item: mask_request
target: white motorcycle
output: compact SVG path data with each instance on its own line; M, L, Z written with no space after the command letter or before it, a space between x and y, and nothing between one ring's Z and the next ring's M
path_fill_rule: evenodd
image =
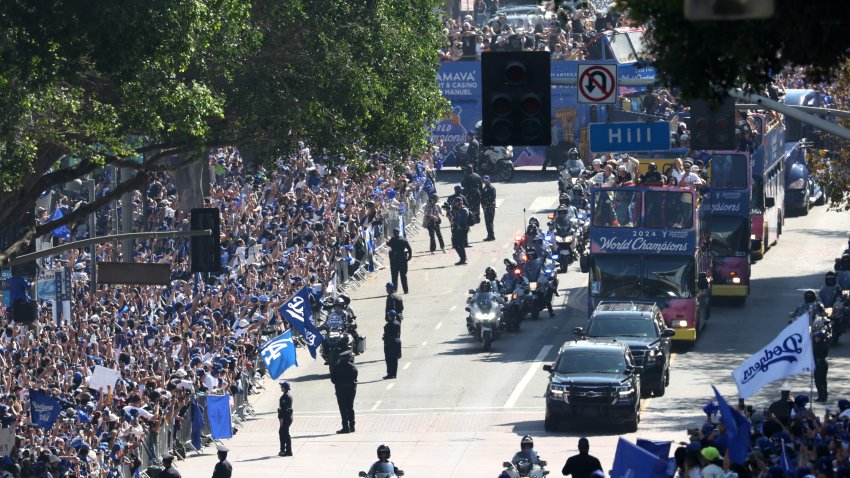
M501 332L502 316L502 305L500 300L497 295L490 292L480 292L470 289L469 293L474 295L466 299L469 305L464 309L470 314L467 318L467 327L470 334L474 336L483 343L484 350L488 352L491 348L492 342Z
M550 471L543 469L548 463L544 460L540 460L536 465L527 460L522 460L515 466L511 461L502 462L506 473L512 478L542 478L548 475Z
M399 469L394 469L391 465L377 471L371 476L365 471L360 471L358 474L359 477L364 478L396 478L404 476L404 471Z

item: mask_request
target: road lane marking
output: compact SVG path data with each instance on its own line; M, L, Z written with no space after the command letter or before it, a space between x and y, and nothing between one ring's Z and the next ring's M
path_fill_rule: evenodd
M539 365L553 347L553 345L544 345L530 365L527 371L517 385L505 403L504 408L513 408L513 407L528 384L536 373L540 371Z
M547 210L553 209L558 200L558 196L538 196L532 203L526 211L532 214L541 212Z
M381 400L377 400L373 406L371 407L370 411L375 411L381 403L382 402Z
M440 322L435 325L435 330L439 330L442 327L443 323L444 322Z
M386 390L389 390L393 388L394 387L394 383L390 383L386 388Z
M456 305L452 305L454 306L450 307L449 312L453 312L457 307Z
M403 366L403 370L407 370L410 366L412 362L408 362Z
M421 346L423 346L423 347L427 345L427 343L429 342L426 341L422 342Z

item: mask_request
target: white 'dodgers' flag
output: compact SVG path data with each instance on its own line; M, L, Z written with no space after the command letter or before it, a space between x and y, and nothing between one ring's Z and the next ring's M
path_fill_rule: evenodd
M811 337L809 329L809 314L803 314L790 324L771 342L742 363L739 367L732 372L732 376L736 383L740 398L745 399L751 397L767 384L800 373L810 373L814 368L814 362Z

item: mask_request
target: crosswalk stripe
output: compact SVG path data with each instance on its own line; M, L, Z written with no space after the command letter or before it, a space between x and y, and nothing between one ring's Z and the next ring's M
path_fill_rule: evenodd
M554 209L556 204L557 204L558 198L557 196L538 196L532 203L528 209L531 213L537 212L541 212L550 210Z

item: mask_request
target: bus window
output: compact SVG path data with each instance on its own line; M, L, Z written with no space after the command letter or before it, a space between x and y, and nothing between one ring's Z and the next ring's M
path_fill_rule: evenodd
M689 298L695 296L695 270L693 258L684 256L678 257L646 257L644 264L643 292L645 296L653 298Z
M681 192L674 190L668 191L646 191L646 227L668 228L682 228L689 229L693 227L693 196L688 192Z
M637 256L625 255L601 255L595 257L593 265L591 291L593 295L605 298L615 297L634 298L640 296L640 277L639 273L640 267L640 261Z
M615 213L611 197L608 191L596 191L594 199L594 212L593 225L600 227L618 227L620 226Z
M621 227L633 227L639 223L641 195L639 192L624 190L614 190L614 210L618 221Z
M711 158L710 166L711 172L711 182L713 188L728 189L746 189L748 185L747 182L747 175L748 161L746 156L742 154L714 154Z
M750 246L749 239L749 229L750 217L743 217L712 215L710 223L711 235L711 246L710 251L713 256L720 257L730 257L748 255Z

